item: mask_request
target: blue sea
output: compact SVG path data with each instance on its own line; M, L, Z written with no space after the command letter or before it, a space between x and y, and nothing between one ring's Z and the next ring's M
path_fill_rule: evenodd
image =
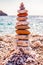
M11 34L16 34L15 31L16 29L15 28L17 20L16 21L16 16L0 16L0 35ZM28 19L29 24L31 33L34 34L39 34L43 35L43 16L29 16Z

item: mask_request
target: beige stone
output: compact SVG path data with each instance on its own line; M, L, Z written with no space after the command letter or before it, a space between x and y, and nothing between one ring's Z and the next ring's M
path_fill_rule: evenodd
M34 47L38 47L42 46L41 42L40 41L36 41L31 45Z

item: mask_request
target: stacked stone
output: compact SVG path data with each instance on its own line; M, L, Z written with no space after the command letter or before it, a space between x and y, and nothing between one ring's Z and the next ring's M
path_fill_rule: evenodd
M15 29L16 27L17 31L16 29L17 36L16 34L16 40L17 46L26 47L27 47L29 42L28 37L28 36L30 33L31 32L27 29L30 29L29 25L28 27L29 22L27 21L28 17L27 18L28 14L27 12L28 12L25 8L23 3L21 3L20 8L20 10L18 10L17 19L18 23L17 21Z

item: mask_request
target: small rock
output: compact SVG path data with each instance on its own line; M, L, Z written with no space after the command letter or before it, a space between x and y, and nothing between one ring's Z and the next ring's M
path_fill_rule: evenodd
M36 41L31 45L36 48L42 46L41 42L40 41Z

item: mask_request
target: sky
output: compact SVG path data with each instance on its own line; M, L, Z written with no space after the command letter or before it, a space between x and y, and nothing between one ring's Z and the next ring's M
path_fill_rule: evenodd
M1 10L8 14L9 15L16 15L17 14L17 10L18 10L21 2L24 2L25 7L28 11L28 14L31 15L43 15L43 0L0 0L0 10Z

